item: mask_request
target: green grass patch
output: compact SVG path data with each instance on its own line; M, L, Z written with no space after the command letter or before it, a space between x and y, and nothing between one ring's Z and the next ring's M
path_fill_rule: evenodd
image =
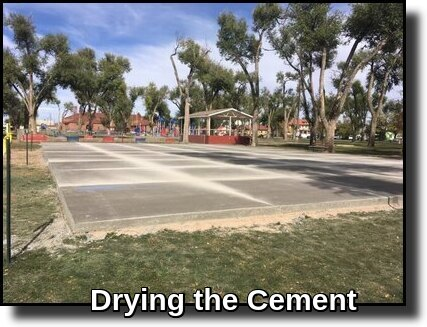
M336 219L306 219L290 228L282 225L278 226L278 234L258 231L225 233L219 229L189 233L165 230L161 232L136 237L109 235L104 240L87 243L82 242L76 250L62 250L52 255L43 250L28 252L20 256L11 267L4 269L4 300L8 303L31 302L90 302L90 291L94 288L102 288L114 292L138 292L141 287L149 287L151 292L185 292L187 301L191 300L194 290L209 286L219 294L235 292L243 302L252 289L263 289L269 292L307 292L312 294L320 292L347 292L354 288L359 294L358 302L403 302L402 275L402 210L397 211L342 215Z

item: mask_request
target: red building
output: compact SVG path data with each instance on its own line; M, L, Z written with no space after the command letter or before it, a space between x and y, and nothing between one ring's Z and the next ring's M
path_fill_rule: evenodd
M79 131L79 119L81 119L81 124L80 131L86 131L89 120L89 116L87 114L81 115L79 113L75 113L70 116L63 118L62 122L61 127L63 131ZM102 124L102 119L105 115L101 113L96 113L92 121L92 129L94 132L99 131L104 131L108 129Z
M298 129L296 135L302 137L302 138L306 138L310 137L310 133L309 122L305 119L298 119L294 118L289 121L288 127L289 125L289 133L292 135L295 129L298 127Z
M266 125L260 124L259 123L258 130L258 137L263 137L263 138L267 137L268 131L268 127Z
M80 115L79 113L75 113L65 118L62 121L61 127L63 131L79 131L79 119L81 119L81 131L86 131L89 119L88 114ZM132 114L129 120L128 125L128 129L133 130L139 126L142 132L150 130L149 121L145 118L139 113L135 114ZM107 129L102 123L105 116L103 113L96 113L92 121L92 129L94 132L101 131L107 131ZM114 122L111 122L111 129L114 130Z
M132 114L130 118L129 126L130 130L133 130L139 126L142 133L147 132L149 132L151 129L149 125L149 120L145 118L139 113L135 114Z

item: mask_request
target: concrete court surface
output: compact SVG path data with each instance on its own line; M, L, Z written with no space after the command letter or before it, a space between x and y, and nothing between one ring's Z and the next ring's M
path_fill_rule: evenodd
M241 146L184 144L43 143L43 153L56 180L64 210L72 228L78 231L101 229L123 228L140 225L194 219L232 217L244 217L249 215L314 210L325 208L359 206L369 204L385 204L389 201L400 201L403 193L403 160L363 156L337 154L315 153L300 150L278 149L260 147L256 148Z

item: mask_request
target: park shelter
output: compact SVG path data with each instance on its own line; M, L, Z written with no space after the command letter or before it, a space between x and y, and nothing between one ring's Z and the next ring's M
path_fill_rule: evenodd
M224 109L208 110L193 113L189 115L190 121L190 126L194 126L191 122L197 119L197 127L189 129L189 141L192 143L215 144L250 144L250 135L245 135L246 131L246 126L249 126L248 130L251 132L252 116L246 113L240 111L234 108L228 108ZM217 120L226 121L227 123L215 129L211 129L211 123L213 119ZM233 130L232 125L238 121L240 128L236 128ZM179 119L183 122L184 117L180 116Z

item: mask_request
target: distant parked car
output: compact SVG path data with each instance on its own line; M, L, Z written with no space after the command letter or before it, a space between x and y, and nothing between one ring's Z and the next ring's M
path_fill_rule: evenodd
M300 138L303 139L310 139L310 134L304 134L304 133L300 135Z

